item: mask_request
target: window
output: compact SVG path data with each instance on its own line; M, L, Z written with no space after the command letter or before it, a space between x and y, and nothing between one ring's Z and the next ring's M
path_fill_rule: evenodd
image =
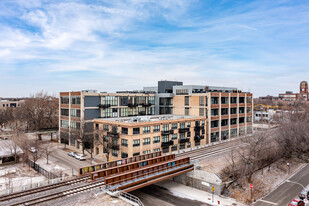
M177 129L177 122L176 124L172 124L171 128L173 129Z
M148 99L148 104L155 105L155 96L149 96Z
M247 113L251 113L251 107L247 107Z
M221 120L221 126L227 126L228 124L228 119L225 119Z
M133 153L133 156L137 156L140 155L140 152L136 152L138 153Z
M128 128L123 128L122 126L121 131L121 133L124 134L128 134Z
M150 152L150 150L145 150L147 151L143 151L143 154L149 154Z
M172 134L171 136L171 140L173 140L177 139L177 134Z
M134 103L139 105L144 104L146 104L146 96L137 96L135 97L134 98Z
M218 122L220 121L217 120L213 120L215 121L211 121L211 128L215 128L219 126Z
M168 125L163 125L162 128L163 131L168 131L169 129L169 125L167 124Z
M185 122L183 122L179 124L179 128L185 128Z
M187 95L188 93L188 89L176 89L176 95Z
M185 143L180 143L179 148L180 149L185 149Z
M239 102L240 104L244 103L245 99L244 97L239 97Z
M149 145L150 143L150 138L143 138L143 145Z
M219 114L219 109L211 109L211 116L218 116Z
M247 116L247 122L251 122L252 121L252 117L251 116Z
M162 142L168 142L169 140L169 135L166 135L162 136Z
M204 116L204 108L199 108L199 116Z
M61 104L69 104L69 97L67 96L61 96Z
M250 103L252 103L252 98L251 97L247 97L247 101L248 105Z
M237 118L232 118L231 120L230 118L231 124L232 125L236 125L237 123Z
M201 122L201 126L205 126L205 120L202 120Z
M143 127L143 134L148 133L150 133L150 127L148 125L147 127Z
M127 147L128 147L128 140L126 139L121 139L121 145Z
M107 136L104 135L103 137L103 141L105 142L109 142L107 141L109 140Z
M185 133L179 133L179 139L185 139Z
M78 105L80 105L80 96L72 96L71 99L71 104Z
M243 107L239 107L239 113L242 114L246 111L243 111L246 109Z
M191 136L191 132L189 130L187 133L187 137L190 138Z
M154 115L155 113L155 107L148 107L148 115Z
M69 121L67 120L61 120L61 128L69 128Z
M169 147L164 147L163 149L163 153L168 153L169 151Z
M237 136L237 129L235 128L236 129L231 129L230 131L231 137L233 137Z
M102 103L103 105L118 106L118 97L116 96L103 96L102 99Z
M195 141L195 146L200 146L200 141Z
M117 157L118 157L118 150L116 150L112 149L112 156Z
M109 131L109 125L103 125L103 130L105 131Z
M157 137L153 137L153 143L160 143L160 136L155 136Z
M127 158L128 157L128 153L122 152L121 154L121 158Z
M185 110L185 115L190 115L189 108L186 107Z
M219 102L219 97L211 97L211 104L218 104Z
M237 112L237 108L231 108L230 110L232 111L229 113L233 114L236 114Z
M133 147L137 147L140 146L140 140L139 139L137 140L133 140Z
M200 121L195 121L195 126L198 127L200 126Z
M219 132L213 132L215 133L211 133L211 142L214 142L219 141Z
M228 104L228 97L221 97L221 104Z
M229 131L227 130L223 131L221 133L221 139L224 140L228 139L229 133Z
M64 116L69 116L69 109L61 109L61 115Z
M128 104L128 97L126 96L120 96L119 98L119 102L120 106L127 106Z
M80 129L80 122L75 122L71 121L71 128L74 129Z
M105 118L114 117L118 117L118 115L117 108L106 108L102 110L102 117Z
M187 127L190 128L191 126L191 122L187 122Z
M237 102L237 97L231 97L231 104L236 104Z
M136 134L140 134L140 128L133 128L133 135Z
M146 115L146 108L144 107L138 107L138 115Z
M221 115L228 115L228 108L222 108L221 111Z
M78 109L71 109L71 117L80 117L80 110Z
M245 119L244 117L240 117L239 120L239 124L240 124L244 123Z
M153 126L153 132L159 132L160 130L160 125L157 125Z
M190 148L191 146L191 142L187 142L187 148Z
M177 151L177 145L173 145L171 148L171 151Z
M200 106L204 106L204 96L199 96L199 104Z
M157 149L153 149L153 152L159 152L160 150L160 148L155 148Z

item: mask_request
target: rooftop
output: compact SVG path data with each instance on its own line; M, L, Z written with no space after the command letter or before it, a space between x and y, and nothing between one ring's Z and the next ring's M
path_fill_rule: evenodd
M197 118L201 118L203 117L195 116L176 115L151 115L147 116L138 116L130 117L112 118L100 118L95 120L100 120L112 122L127 123L132 123L151 122L161 121L172 120L188 119Z

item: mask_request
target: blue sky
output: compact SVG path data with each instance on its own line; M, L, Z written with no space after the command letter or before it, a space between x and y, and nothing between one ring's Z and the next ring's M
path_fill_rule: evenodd
M300 81L305 80L309 81L309 2L305 0L278 0L274 1L264 0L253 1L245 0L224 0L220 1L210 0L106 0L74 0L0 0L0 96L4 97L27 96L43 89L55 95L60 91L68 91L86 89L96 89L100 91L111 91L140 89L144 86L155 86L158 80L179 80L187 84L195 84L237 87L242 90L252 92L254 96L273 95L289 90L298 91Z

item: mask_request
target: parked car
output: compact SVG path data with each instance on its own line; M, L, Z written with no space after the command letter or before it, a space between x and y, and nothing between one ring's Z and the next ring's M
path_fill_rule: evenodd
M33 153L36 153L38 150L34 147L30 147L29 151Z
M69 152L68 155L72 157L76 157L74 156L78 153L74 152Z
M77 159L81 161L86 160L85 155L83 154L77 154L76 156L76 160Z
M290 206L305 206L305 203L301 200L294 199L287 205Z

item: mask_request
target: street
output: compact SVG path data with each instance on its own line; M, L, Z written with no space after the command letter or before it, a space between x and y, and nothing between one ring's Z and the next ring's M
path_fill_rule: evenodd
M258 206L268 206L275 205L282 206L286 205L301 192L303 188L299 185L297 183L299 183L305 186L309 184L309 164L307 164L307 165L290 178L288 180L292 182L285 181L282 185L281 185L265 197L258 201L253 205Z
M171 206L175 205L180 206L208 206L208 204L198 201L179 197L174 196L172 193L165 189L156 185L151 185L146 187L145 187L135 191L131 192L130 193L136 196L142 201L145 206Z

